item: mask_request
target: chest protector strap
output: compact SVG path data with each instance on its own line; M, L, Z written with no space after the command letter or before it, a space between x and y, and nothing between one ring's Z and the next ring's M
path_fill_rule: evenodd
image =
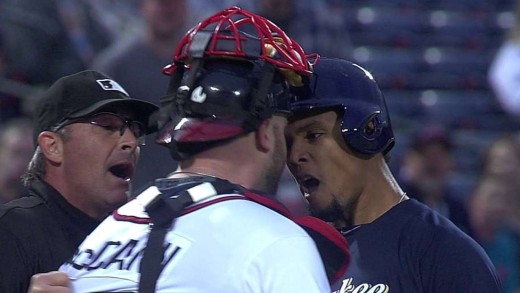
M155 183L161 194L155 197L145 208L151 220L151 229L140 266L140 272L139 293L151 293L155 292L157 281L164 267L163 260L165 248L164 240L168 231L173 227L175 218L181 215L186 208L213 196L221 194L240 194L249 200L253 201L275 211L292 220L303 228L314 240L321 256L330 284L338 280L344 273L350 261L350 255L347 242L341 234L328 224L316 218L308 216L298 217L292 217L288 209L273 199L249 191L240 186L218 178L206 176L184 178L168 179L158 179ZM236 199L236 197L229 197L229 199Z
M148 237L148 241L143 253L143 257L140 266L140 272L139 293L155 293L156 283L164 267L163 260L165 249L164 240L168 231L173 227L175 218L179 216L182 211L189 206L210 197L220 194L236 193L235 186L224 180L214 180L217 178L202 177L194 177L175 179L159 179L154 182L161 194L155 197L145 208L151 220L151 230ZM196 188L206 184L208 188Z

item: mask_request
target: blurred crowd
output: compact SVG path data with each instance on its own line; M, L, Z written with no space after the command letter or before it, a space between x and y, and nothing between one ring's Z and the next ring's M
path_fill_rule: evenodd
M237 5L269 18L300 43L306 52L315 52L328 57L359 58L360 51L352 49L361 46L351 36L353 17L347 10L360 1L324 0L229 0L221 1L199 0L0 0L0 203L25 195L20 179L33 152L32 137L32 108L41 91L60 77L90 68L102 71L116 80L134 97L158 103L159 98L166 92L168 80L161 72L162 67L171 62L174 47L189 27L195 25L196 21L228 6ZM406 129L406 136L397 136L397 150L391 165L407 194L425 203L450 219L483 246L495 264L507 292L520 292L520 179L520 129L513 129L509 124L502 127L508 131L486 132L486 139L480 140L479 149L465 149L458 132L453 131L442 121L430 121L426 124L412 121L393 113L390 106L392 116L399 123L393 127ZM520 112L520 49L520 26L513 1L500 1L500 13L514 17L503 26L500 39L504 44L495 43L496 59L489 65L489 92L502 107L504 115L515 120ZM154 144L154 136L150 135L141 151L141 157L133 184L135 194L153 178L167 175L173 163L164 163L172 160L167 150ZM306 207L290 175L286 172L277 196L297 214L306 214ZM467 158L467 152L474 152L471 157L474 176L469 182L461 181L464 176L459 157ZM367 1L372 3L408 9L420 1ZM367 21L369 10L361 10L357 16ZM454 1L439 1L456 10ZM395 83L396 88L406 90L401 83ZM375 77L382 76L374 65ZM474 0L492 5L494 1ZM475 134L479 131L477 127L471 129ZM440 3L436 9L443 9Z

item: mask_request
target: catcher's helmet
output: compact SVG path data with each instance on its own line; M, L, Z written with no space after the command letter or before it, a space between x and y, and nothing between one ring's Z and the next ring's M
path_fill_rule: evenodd
M158 119L160 129L157 142L169 146L175 157L182 158L181 153L198 151L195 144L206 144L235 137L241 134L256 130L260 123L276 112L289 112L290 86L304 86L311 74L311 65L299 44L292 40L278 27L268 20L238 7L232 7L221 11L198 24L186 33L175 50L172 63L163 69L163 73L171 76L167 97L161 98L161 115Z
M365 69L358 65L342 59L322 58L313 67L314 75L307 91L300 93L291 103L291 110L296 114L302 111L339 108L343 111L341 130L344 140L351 149L362 154L371 155L381 152L385 154L393 147L395 138L393 133L385 99L372 75Z

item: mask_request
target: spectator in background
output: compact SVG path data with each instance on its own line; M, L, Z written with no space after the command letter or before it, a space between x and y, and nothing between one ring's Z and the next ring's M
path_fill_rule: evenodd
M21 178L25 171L33 153L33 146L32 137L33 125L31 119L24 117L10 119L6 124L2 125L0 133L0 203L4 203L27 195L28 193L22 182Z
M520 1L517 1L515 8L515 20L514 24L507 33L506 38L497 52L488 72L488 79L491 87L494 92L497 99L502 106L505 112L520 120L520 32Z
M516 182L520 173L520 137L515 134L508 134L495 140L489 145L485 153L483 164L483 171L485 175L496 176L504 178L510 182L520 185L520 183Z
M171 61L172 50L176 47L177 43L187 30L187 0L140 0L140 10L145 23L143 32L129 40L123 40L115 43L96 58L93 67L113 77L134 97L157 103L159 102L159 98L165 95L169 79L163 75L160 69ZM141 158L133 182L134 191L138 191L150 181L156 178L164 177L175 168L175 163L166 149L154 143L155 134L151 134L147 140L149 144L141 152Z
M475 240L481 244L495 266L498 276L502 282L504 293L516 293L520 292L520 235L511 224L513 208L518 205L518 198L515 189L505 177L491 176L485 176L478 183L470 197L469 204L470 221L473 228Z
M491 143L485 153L485 156L483 162L483 176L490 176L502 178L504 183L510 185L517 198L515 208L514 206L512 222L520 232L520 182L518 179L520 172L520 137L515 134L509 134L499 138Z
M41 84L48 86L62 76L74 73L89 67L94 55L111 42L111 35L91 13L89 1L81 0L2 0L0 7L0 26L3 32L3 39L8 60L8 69L11 74L21 77L29 84Z
M453 147L451 139L448 133L438 126L428 125L419 130L419 131L412 141L410 148L406 150L403 156L403 160L398 172L398 179L404 191L405 189L409 196L422 202L431 208L452 221L458 227L472 237L471 227L469 223L467 210L464 203L459 200L462 197L457 195L457 191L451 184L451 177L455 168L455 164L452 153Z

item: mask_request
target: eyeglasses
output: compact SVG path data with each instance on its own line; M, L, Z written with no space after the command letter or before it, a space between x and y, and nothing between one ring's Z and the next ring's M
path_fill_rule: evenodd
M85 123L95 125L103 128L109 131L114 132L119 131L120 136L122 136L127 128L131 131L138 141L139 145L145 145L146 126L142 123L134 120L128 119L116 114L107 112L100 112L90 116L67 120L56 127L55 130L58 130L64 127L64 126L76 123Z

